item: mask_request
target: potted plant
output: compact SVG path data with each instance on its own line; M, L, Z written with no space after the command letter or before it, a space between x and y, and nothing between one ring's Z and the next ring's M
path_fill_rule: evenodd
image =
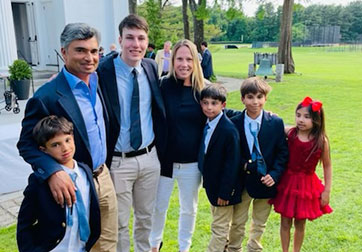
M32 70L30 66L29 66L27 62L21 59L19 59L14 61L12 65L9 66L9 71L10 75L9 77L12 89L17 96L19 100L25 100L29 98L30 82L30 80L32 76Z

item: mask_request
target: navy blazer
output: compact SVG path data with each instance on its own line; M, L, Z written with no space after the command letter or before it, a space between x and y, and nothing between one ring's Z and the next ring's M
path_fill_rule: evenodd
M239 133L231 121L223 114L212 135L204 158L203 177L203 186L205 189L209 200L212 205L217 206L217 199L219 198L229 201L229 205L237 204L241 202L242 182L242 177L240 158L240 146Z
M202 59L201 64L203 72L204 77L207 79L209 79L212 75L213 74L212 59L211 52L207 49L205 49L202 55Z
M38 178L32 173L29 177L28 185L24 192L24 198L19 211L17 227L17 239L18 247L20 252L45 252L54 249L64 237L66 229L66 210L56 203L53 197L47 182ZM88 252L100 236L100 212L97 195L94 184L91 171L87 165L78 162L79 168L84 169L90 184L90 214L89 218L90 230L90 235L86 245L86 249Z
M276 187L286 166L288 159L288 147L284 130L284 124L282 119L276 116L264 111L260 130L258 134L259 145L267 167L267 172L273 179L276 183L271 187L266 187L260 180L262 176L257 171L256 163L252 162L250 152L247 141L244 127L245 109L242 114L236 116L231 119L240 133L241 153L241 163L244 168L245 176L244 185L249 195L254 198L274 198L277 192Z
M62 170L61 166L50 156L39 150L37 143L33 140L32 131L35 125L43 118L50 115L55 115L64 117L74 124L74 140L76 147L74 159L88 165L91 169L93 165L90 151L90 147L86 127L82 114L75 98L63 72L60 72L56 78L40 87L31 99L27 103L20 136L17 146L20 154L26 162L32 165L33 170L37 176L44 180L57 171ZM107 113L103 108L103 115L106 126L108 120ZM103 99L100 91L97 91L103 105Z
M121 123L120 118L120 106L115 69L113 59L119 55L117 54L112 57L108 57L100 63L97 71L99 78L99 83L105 102L106 107L109 114L109 133L107 137L107 159L106 164L110 168L114 150L120 133L120 127ZM143 59L141 65L145 71L150 87L152 95L152 110L153 128L155 135L155 142L159 159L162 158L165 148L167 130L166 123L166 116L165 109L159 86L159 83L157 71L157 66L154 60L150 59Z

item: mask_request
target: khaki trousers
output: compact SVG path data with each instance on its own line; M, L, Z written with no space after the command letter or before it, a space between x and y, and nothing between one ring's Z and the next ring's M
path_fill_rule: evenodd
M111 176L114 184L117 197L118 207L118 237L117 252L130 252L129 222L131 207L133 207L133 215L134 219L133 226L134 248L135 252L147 252L151 250L149 242L149 237L151 229L152 219L152 214L154 207L158 185L160 174L160 166L155 147L148 153L131 158L114 156L112 160L111 169Z
M91 252L115 252L117 244L117 232L118 228L117 221L118 215L116 194L114 188L109 171L108 167L104 166L103 171L94 181L95 186L98 196L100 208L101 220L101 232L100 237L94 246L92 247Z
M231 223L237 223L241 221L234 218L240 216L236 214L240 207L241 203L238 204L229 206L220 207L216 207L211 205L211 210L213 218L213 223L212 221L211 228L212 236L208 247L207 252L223 252L228 239Z
M253 204L251 226L249 232L249 239L247 245L247 252L253 252L262 251L263 248L260 242L262 234L265 230L266 224L271 210L271 206L268 202L269 199L256 199L251 197L244 188L242 195L242 200L241 204L239 204L234 217L236 221L232 223L230 231L229 239L228 252L242 252L242 242L245 236L245 225L248 219L248 213L251 202Z

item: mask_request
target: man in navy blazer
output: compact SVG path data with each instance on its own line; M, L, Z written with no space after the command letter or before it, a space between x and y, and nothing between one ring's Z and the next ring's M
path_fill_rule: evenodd
M107 141L108 152L107 163L111 169L111 174L117 195L119 216L118 221L119 229L117 251L130 252L129 221L131 206L134 210L134 220L133 231L135 251L150 251L149 237L151 226L151 219L154 206L160 172L160 162L165 148L166 126L165 108L160 91L156 64L153 59L143 59L148 43L148 25L144 18L132 14L123 19L119 26L119 42L122 50L122 54L109 57L101 62L98 71L100 85L110 119L109 130ZM137 135L141 141L138 147L134 146L131 132L135 127L132 121L133 109L137 109L140 123L140 130ZM136 88L138 95L134 94Z
M98 195L101 214L101 236L94 246L92 251L115 251L117 238L117 209L116 196L108 169L104 164L106 159L106 130L107 112L103 110L101 93L97 91L97 76L95 72L98 65L99 32L83 23L73 23L66 26L61 35L61 51L65 62L65 66L57 77L42 86L27 103L20 138L17 146L21 155L25 161L31 164L36 176L41 180L47 181L56 202L61 205L65 203L70 207L75 200L74 184L69 176L53 158L39 150L37 145L32 136L32 130L39 120L49 115L55 115L66 118L74 124L74 137L76 148L74 159L88 165L91 169Z
M204 77L209 80L210 78L213 74L212 57L211 52L207 49L208 45L206 41L204 41L201 43L202 55L202 59L201 64L203 72Z

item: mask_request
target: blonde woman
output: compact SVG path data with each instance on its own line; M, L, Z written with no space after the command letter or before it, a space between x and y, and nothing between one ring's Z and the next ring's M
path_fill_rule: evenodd
M178 184L179 192L180 211L178 237L179 249L181 252L185 252L189 251L191 244L191 240L194 229L197 210L198 194L201 183L201 174L198 168L198 155L199 147L206 118L203 114L199 102L199 95L204 86L204 80L202 71L198 57L198 53L195 45L190 40L181 40L174 46L171 61L171 65L169 74L161 80L161 90L165 104L167 121L168 126L167 129L168 133L166 154L164 160L161 160L161 175L159 183L155 209L153 214L151 235L150 240L152 252L158 252L162 244L162 236L170 197L176 180Z

